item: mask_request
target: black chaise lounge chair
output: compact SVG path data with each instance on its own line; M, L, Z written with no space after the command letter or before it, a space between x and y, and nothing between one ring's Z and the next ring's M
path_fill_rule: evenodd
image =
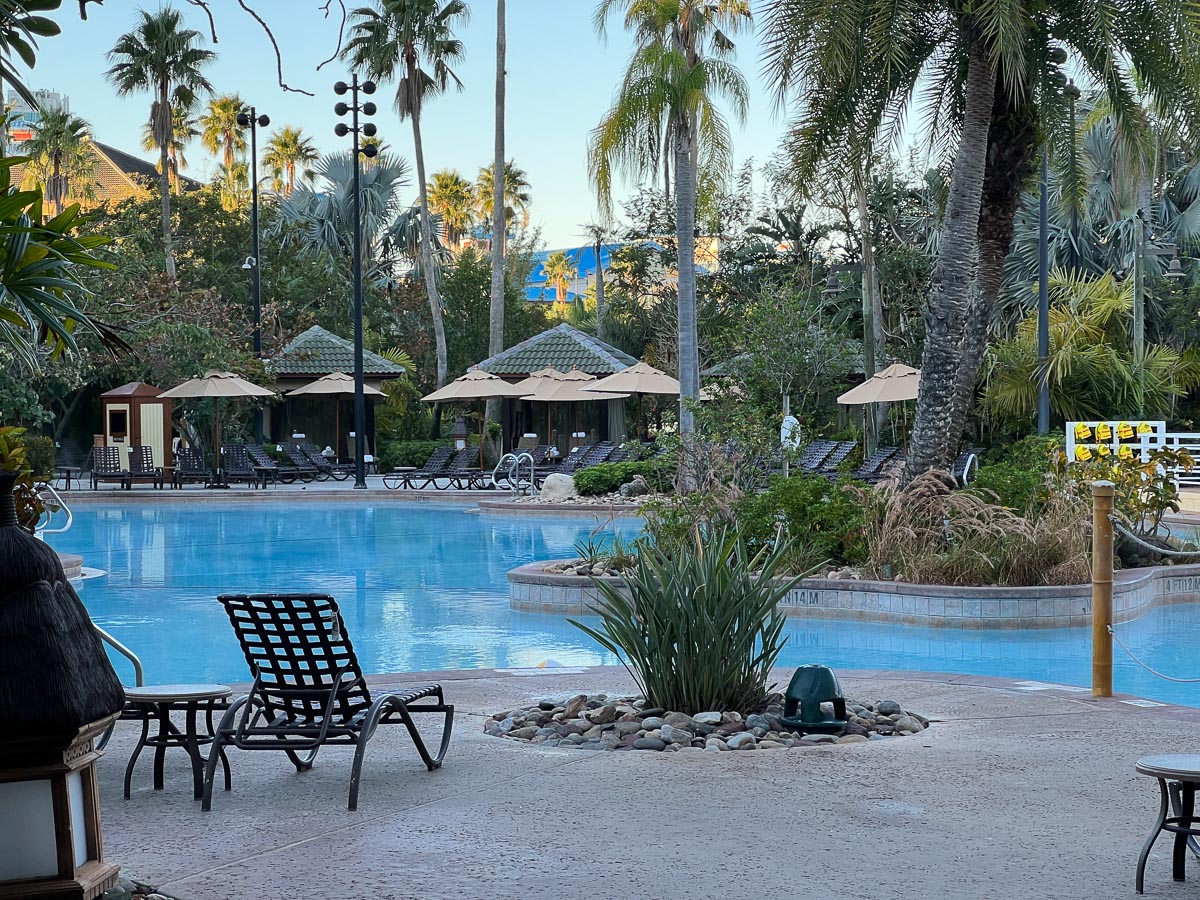
M403 470L390 472L384 476L385 487L391 490L396 490L402 487L406 489L421 489L431 484L435 475L444 472L455 451L453 447L448 445L436 448L422 467L414 470Z
M212 477L212 472L205 460L204 455L199 449L192 447L182 447L175 452L175 463L172 473L171 483L173 488L181 488L188 483L207 483Z
M296 444L285 443L281 445L290 463L296 470L297 475L304 480L326 480L331 476L327 473L322 473Z
M122 460L122 449L118 447L108 447L96 446L93 450L93 459L91 475L91 486L93 491L98 489L98 484L104 482L116 482L126 489L130 488L130 473L124 466Z
M130 448L130 483L139 482L151 483L157 489L162 489L164 476L162 468L154 465L152 448L144 445L135 445Z
M302 442L297 445L303 456L307 458L322 479L329 478L340 481L349 479L355 475L355 465L351 463L331 463L312 442Z
M215 769L224 747L251 750L285 751L299 773L310 769L321 746L352 745L356 747L351 773L348 808L356 810L361 769L366 746L379 725L403 723L428 771L439 768L447 751L452 730L454 707L445 703L441 685L430 684L374 697L368 688L335 600L329 595L298 594L220 595L254 678L250 693L231 703L216 730L204 778L202 810L210 810ZM444 716L439 751L431 756L412 717L418 713L436 713Z
M221 477L224 484L229 485L236 482L244 482L250 487L256 488L261 484L265 488L265 481L263 476L254 466L244 444L230 444L222 447L221 451L222 459Z
M811 442L802 452L796 464L799 469L808 472L816 472L837 447L839 443L829 440L819 439Z
M491 486L485 478L485 474L490 478L490 472L484 473L479 464L480 456L479 447L469 446L456 452L444 470L432 479L434 487L439 490L445 490L452 486L459 490L466 490L478 487L483 488Z

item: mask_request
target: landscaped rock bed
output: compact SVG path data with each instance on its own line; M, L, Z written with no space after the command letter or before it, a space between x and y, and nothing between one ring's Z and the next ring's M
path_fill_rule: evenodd
M546 565L543 570L547 574L556 574L576 576L611 577L619 577L622 573L621 569L613 567L612 561L608 559L601 559L593 561L582 559L572 559Z
M783 695L771 694L764 712L746 715L730 711L708 711L692 715L648 707L642 698L612 697L604 694L580 694L562 702L547 698L534 705L495 713L483 726L486 734L517 740L524 743L597 750L705 751L772 750L832 744L862 743L919 733L930 723L921 716L905 711L894 701L847 702L848 722L843 734L796 734L782 727Z

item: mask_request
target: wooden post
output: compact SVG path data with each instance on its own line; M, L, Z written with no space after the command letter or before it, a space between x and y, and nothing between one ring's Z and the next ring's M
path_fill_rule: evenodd
M1097 481L1092 484L1093 510L1092 582L1092 695L1098 697L1112 697L1112 639L1109 629L1112 619L1113 561L1113 525L1110 517L1114 507L1114 483L1107 481Z

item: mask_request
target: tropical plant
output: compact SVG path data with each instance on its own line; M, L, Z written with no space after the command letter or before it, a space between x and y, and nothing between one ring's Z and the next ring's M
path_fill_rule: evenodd
M854 5L775 0L767 8L766 69L781 102L804 98L786 144L796 185L802 185L829 161L868 157L878 135L895 133L915 105L928 111L924 131L953 163L926 319L921 391L905 477L949 462L954 456L972 399L1012 237L1013 218L1041 141L1066 111L1060 67L1072 50L1079 68L1104 89L1120 128L1136 142L1144 131L1133 85L1137 80L1165 112L1193 125L1197 119L1196 80L1200 22L1185 13L1179 0L1116 0L1099 11L1092 3L924 3L874 0ZM1170 31L1173 40L1144 39Z
M245 128L238 124L238 116L244 109L246 103L236 94L216 97L209 101L207 111L198 118L202 146L212 154L219 155L226 172L232 171L237 159L246 152L247 144L244 134Z
M1150 345L1142 358L1131 349L1128 331L1133 302L1133 280L1119 280L1110 272L1097 277L1056 270L1050 276L1049 352L1044 365L1038 360L1036 311L1027 315L1012 338L993 343L988 350L983 375L985 408L996 418L1013 423L1029 422L1036 415L1038 387L1044 374L1049 387L1051 413L1065 421L1109 418L1119 410L1137 410L1151 416L1168 416L1175 401L1200 383L1200 359L1193 350L1180 351L1165 345Z
M555 298L558 303L564 303L567 297L568 290L577 273L577 269L564 251L557 251L546 258L543 264L543 270L547 285L553 287L555 294Z
M295 191L298 169L303 183L311 182L315 173L313 165L320 158L311 138L304 135L302 129L290 126L283 126L271 135L263 156L263 163L271 173L272 186L275 191L289 196Z
M444 385L448 376L446 340L437 281L421 128L421 111L426 101L442 93L452 84L461 90L462 85L451 66L463 58L463 44L452 35L454 27L469 17L467 5L460 0L380 0L377 8L361 7L354 11L355 23L343 54L357 68L365 70L371 77L386 79L398 77L395 106L401 120L408 119L412 124L419 199L421 265L429 302L436 346L437 387Z
M191 110L182 106L172 106L172 130L167 146L168 172L171 189L177 196L181 191L181 172L187 169L188 163L185 154L188 143L199 135L198 120L192 115ZM159 149L158 139L152 123L147 123L143 128L141 143L142 149L148 151Z
M37 524L43 515L45 506L36 488L35 480L37 473L32 470L24 437L25 429L9 426L0 426L0 471L16 471L18 475L13 492L17 510L18 526L30 533L35 533Z
M170 148L176 133L175 109L192 110L198 94L211 92L212 87L202 70L216 58L214 53L198 46L203 39L198 31L183 27L183 16L172 7L164 7L155 13L140 11L141 20L135 29L122 35L108 53L111 66L106 75L121 97L147 90L152 96L149 124L160 153L161 222L166 274L169 282L175 282L176 270L171 231L170 202Z
M858 499L842 485L816 474L801 474L789 478L773 477L767 490L759 493L748 494L738 508L737 517L749 546L754 550L772 546L782 537L788 540L788 551L782 569L792 574L801 574L817 567L831 564L841 566L860 563L866 558L866 546L863 537L863 511Z
M214 183L218 185L220 193L222 206L226 210L231 211L243 208L249 200L250 192L248 164L243 160L236 160L230 168L220 165L214 178Z
M519 218L522 228L528 228L532 198L527 173L510 159L504 165L503 191L504 201L504 227L497 230L494 219L495 198L497 193L494 177L495 165L490 165L481 169L476 184L476 194L479 204L479 211L492 235L492 240L505 240L506 233Z
M654 171L659 160L674 157L676 234L678 258L677 329L679 378L681 389L680 431L686 435L696 429L691 405L698 401L700 388L696 289L695 240L698 169L720 173L729 169L731 142L726 122L715 101L725 98L737 120L744 120L749 95L744 77L729 60L735 48L731 35L751 20L748 0L601 0L594 17L601 34L609 17L618 8L625 10L625 26L634 33L635 50L612 107L592 134L589 152L589 171L604 213L610 214L613 177L622 171L637 178Z
M85 121L60 108L49 108L44 110L31 138L17 145L18 152L29 159L24 172L23 186L29 189L43 184L46 199L53 204L55 215L61 214L67 198L89 199L93 195L94 159L90 146L90 125Z
M596 628L571 619L572 624L617 655L650 705L692 714L710 710L756 712L765 706L770 672L784 644L783 629L785 618L777 604L794 585L796 580L776 577L786 546L751 553L738 533L722 531L702 537L698 532L686 548L672 556L646 544L639 548L636 565L621 575L620 583L598 577L592 581L600 595L597 610L600 622Z
M579 493L584 496L591 496L615 493L624 485L631 482L635 476L641 476L653 491L668 492L673 489L674 471L668 460L662 457L651 459L617 463L607 463L588 467L576 473L575 484Z
M593 222L584 226L586 234L592 245L596 268L595 275L595 308L596 336L602 341L606 339L607 327L607 315L605 291L605 277L603 259L605 244L613 238L612 230L603 222Z
M476 199L473 185L461 176L457 171L442 170L434 173L427 191L430 212L438 217L442 224L447 244L452 248L457 249L474 222Z

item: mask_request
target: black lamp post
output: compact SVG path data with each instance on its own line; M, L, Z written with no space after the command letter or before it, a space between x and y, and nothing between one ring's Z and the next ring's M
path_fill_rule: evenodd
M250 157L252 254L244 263L243 268L250 268L252 275L253 318L253 349L256 357L261 358L262 352L261 329L261 295L259 225L258 217L259 205L257 167L257 144L256 137L257 127L267 127L270 121L267 115L257 115L255 109L252 105L247 111L238 112L237 125L250 130L251 146ZM255 441L260 444L263 438L262 413L255 415Z
M352 112L352 125L348 126L342 121L333 129L339 138L352 133L353 177L353 274L354 294L353 299L355 372L354 414L355 430L355 489L365 489L365 408L363 350L361 220L360 173L360 154L371 159L379 152L374 144L360 145L360 136L371 137L376 134L376 126L372 123L359 124L359 114L372 117L377 111L376 105L370 101L359 103L359 94L373 94L377 86L370 79L360 83L355 73L350 84L340 81L335 84L334 91L339 97L350 91L352 103L338 102L333 109L339 117Z

